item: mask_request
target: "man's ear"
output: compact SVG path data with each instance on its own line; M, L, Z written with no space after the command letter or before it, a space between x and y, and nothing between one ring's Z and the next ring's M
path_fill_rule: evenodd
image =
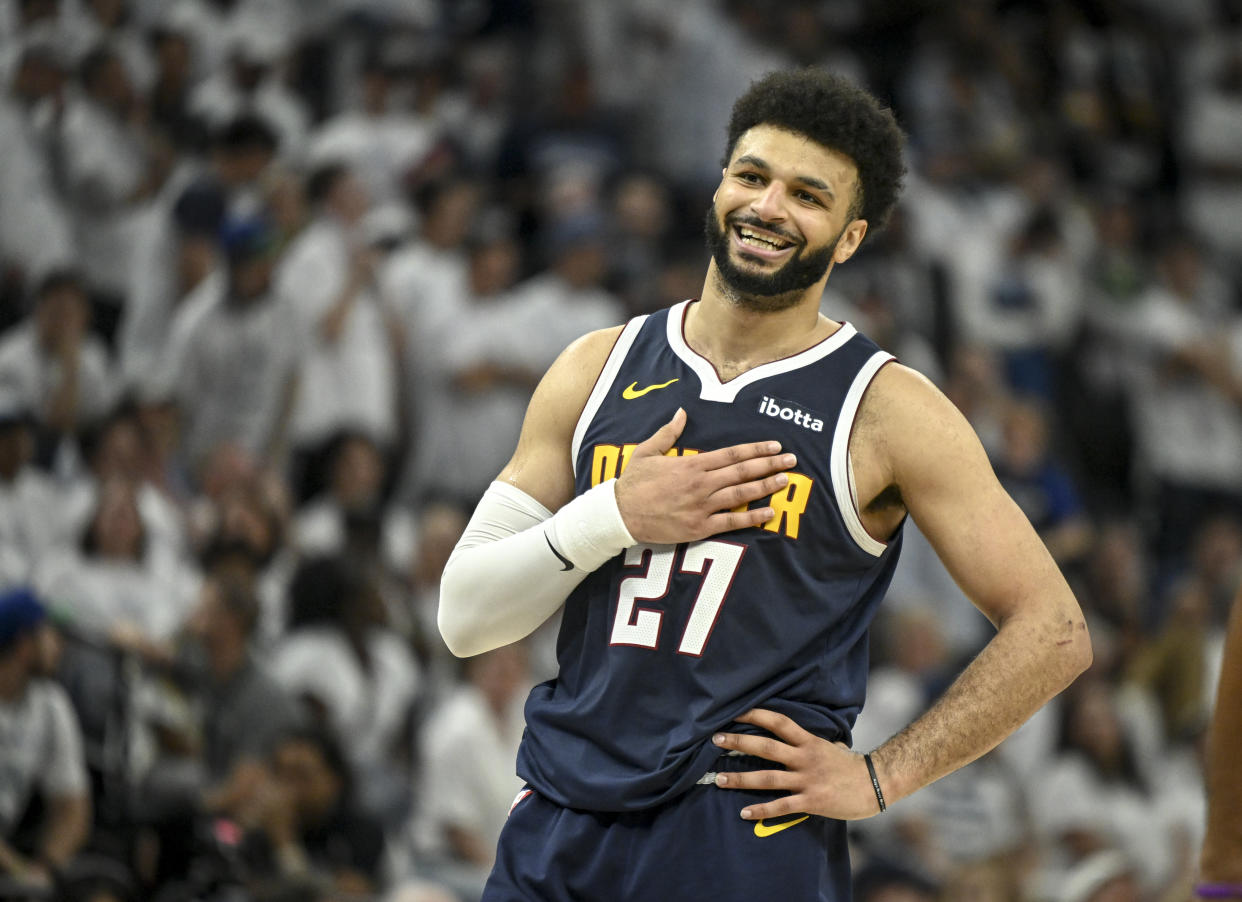
M843 263L852 257L860 245L866 233L868 225L867 221L862 219L855 219L847 225L838 241L833 254L833 263Z

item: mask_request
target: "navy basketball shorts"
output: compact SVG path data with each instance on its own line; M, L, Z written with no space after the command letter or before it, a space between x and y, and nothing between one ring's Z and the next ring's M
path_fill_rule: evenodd
M496 863L481 902L730 902L748 902L777 897L824 902L847 902L851 897L845 822L814 816L791 815L768 821L744 821L738 813L748 804L772 800L777 794L722 789L711 785L699 785L665 804L635 813L595 812L564 808L533 791L525 791L514 805L499 840ZM720 758L717 768L732 771L770 768L772 764L751 757Z

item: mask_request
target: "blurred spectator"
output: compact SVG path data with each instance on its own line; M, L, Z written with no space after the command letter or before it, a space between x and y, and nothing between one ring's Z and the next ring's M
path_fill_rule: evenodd
M668 247L673 238L675 214L672 195L664 183L655 173L633 171L622 175L610 192L610 213L613 232L609 237L610 255L609 283L613 285L631 315L639 315L664 306L671 298L660 296L658 281L661 267L669 256Z
M64 528L58 491L51 479L32 465L34 451L33 420L22 403L0 385L0 589L27 584L40 561L55 545Z
M394 89L397 77L401 72L401 60L393 58L399 48L396 43L382 41L369 50L362 63L361 104L357 109L347 108L317 127L311 137L309 155L313 160L345 162L355 173L372 202L378 205L401 200L406 175L430 149L436 137L434 126L403 108Z
M290 303L302 348L300 363L300 389L291 424L291 442L303 453L343 429L361 430L383 445L395 439L396 403L396 370L384 304L375 289L375 269L380 254L368 244L359 227L371 203L358 180L344 164L326 164L313 172L306 193L315 217L287 249L276 275L277 292Z
M124 406L98 424L83 441L88 468L63 489L66 531L77 534L96 507L101 487L112 480L122 480L134 486L144 529L150 539L152 551L171 566L179 564L187 551L183 514L169 498L146 480L143 467L144 439L134 407Z
M402 498L414 499L426 488L419 479L428 470L421 444L436 440L440 424L451 414L442 392L443 349L448 338L455 333L465 298L469 264L466 243L476 217L483 186L471 178L454 176L424 185L416 194L420 225L417 238L395 251L383 264L379 273L380 291L397 312L404 330L407 419L413 441L400 482Z
M1126 663L1125 677L1128 682L1144 690L1154 702L1160 718L1163 742L1174 743L1197 735L1208 716L1208 694L1205 688L1208 677L1208 651L1211 608L1204 583L1192 576L1183 579L1174 585L1170 593L1169 610L1162 622L1160 631L1132 651Z
M65 10L61 17L67 32L66 46L74 59L83 59L92 49L106 44L116 51L124 63L137 91L144 96L152 84L154 65L149 47L133 21L131 0L81 0Z
M1183 852L1175 840L1178 823L1174 813L1162 806L1160 796L1166 787L1141 770L1140 754L1121 717L1114 688L1102 680L1086 678L1078 682L1063 700L1059 752L1040 772L1027 775L1033 815L1037 829L1049 843L1051 859L1064 880L1066 870L1089 855L1115 847L1122 850L1140 870L1139 877L1146 893L1160 888L1177 874Z
M862 867L854 877L854 895L858 902L934 902L938 897L937 887L927 878L905 867L883 860L877 860Z
M270 887L273 882L317 893L312 899L337 893L372 894L380 887L384 837L377 821L358 811L353 772L339 742L323 729L309 728L286 733L277 743L268 760L269 772L247 817L256 824L243 839L242 851L254 884Z
M297 161L304 154L310 115L303 101L284 84L283 69L289 50L287 43L288 30L275 30L260 17L241 13L223 28L227 44L227 64L211 72L193 91L189 99L189 110L206 121L211 128L219 128L242 115L252 115L265 122L278 135L281 154Z
M1090 855L1074 867L1067 876L1055 898L1059 902L1132 902L1143 897L1135 869L1123 853L1113 850L1107 850Z
M719 164L702 149L716 146L727 131L728 112L734 99L754 80L771 69L784 67L789 62L781 50L767 47L746 16L758 13L765 22L760 5L752 0L728 0L724 2L700 2L676 4L646 4L644 10L660 52L646 90L636 97L643 106L641 117L646 150L640 162L656 165L673 184L705 207L719 177Z
M313 558L301 564L290 587L290 610L286 633L273 649L270 659L273 675L284 689L305 704L312 717L339 739L359 778L355 800L368 811L388 817L404 816L408 793L396 763L407 734L409 718L420 687L420 674L405 642L385 624L382 605L373 585L354 567L338 558Z
M69 270L50 273L35 290L35 310L27 320L0 337L0 381L15 388L18 401L35 416L44 458L50 460L61 446L69 448L78 431L104 415L116 398L115 380L107 352L102 342L89 331L91 308L82 280Z
M219 261L219 241L226 210L227 197L221 186L205 180L187 186L166 211L157 202L147 214L142 225L142 239L136 249L127 300L117 347L124 381L128 387L163 389L169 377L166 371L175 363L166 359L166 348L174 318L189 297L219 289L225 275Z
M43 606L28 589L12 589L0 594L0 747L5 748L5 765L0 783L0 872L34 888L51 889L53 871L64 867L79 851L90 834L91 804L78 721L62 687L44 677L49 670L49 631Z
M422 796L416 817L421 822L416 829L425 872L469 899L478 899L494 860L497 838L523 782L511 772L524 727L522 708L531 683L524 645L514 644L469 659L465 665L466 680L431 713L420 731Z
M1087 615L1096 648L1096 666L1101 672L1113 674L1131 654L1147 629L1154 607L1151 584L1155 569L1146 549L1141 529L1137 523L1125 520L1112 520L1102 524L1081 580L1076 587Z
M200 295L179 310L172 326L172 359L178 362L177 384L179 404L184 416L184 456L193 471L198 471L214 448L232 441L265 460L281 461L291 412L297 390L298 338L289 304L273 290L272 275L276 262L275 233L264 221L245 221L233 224L223 239L228 265L227 280L217 292L208 284Z
M207 183L223 190L226 198L226 214L230 220L243 220L258 217L262 211L262 183L278 154L278 136L272 127L259 117L243 114L214 130L209 159L209 166L205 176Z
M427 682L426 699L437 701L445 696L460 680L458 659L449 652L439 633L437 622L440 580L446 563L467 524L469 515L465 502L448 499L429 499L420 508L418 514L418 539L409 574L410 598L413 624L414 646L423 663Z
M1159 281L1138 299L1128 326L1130 359L1136 367L1129 394L1135 422L1136 452L1152 482L1157 529L1155 549L1165 566L1178 564L1184 554L1196 524L1211 513L1242 513L1242 377L1242 359L1224 342L1235 327L1224 281L1213 271L1194 243L1178 237L1166 242L1159 256Z
M209 131L207 124L189 111L189 99L196 75L198 60L192 33L172 14L161 21L157 21L149 31L149 39L154 68L148 100L152 122L175 148L183 152L192 152L206 144Z
M630 161L629 140L623 119L598 103L590 70L584 61L567 61L547 95L548 103L521 111L500 147L497 172L515 207L543 222L580 215L602 203L606 186Z
M201 851L194 846L206 817L240 818L254 804L265 777L265 760L278 738L299 724L295 703L276 684L255 656L252 642L260 610L249 580L221 566L203 581L195 607L178 642L155 642L137 635L116 636L119 646L172 676L198 699L197 716L185 725L163 723L162 754L143 775L134 817L154 830L147 840L157 848L154 884L189 872L192 857Z
M264 665L255 657L253 641L260 611L257 600L245 582L223 573L205 580L189 627L205 653L208 682L202 732L202 760L206 781L202 804L205 810L238 816L255 791L256 770L279 737L298 720L293 700L277 686Z
M1010 71L1024 60L1020 54L1010 53L1011 66L1000 65L1005 38L999 39L992 4L969 4L944 11L946 15L926 18L919 53L907 64L903 106L911 112L909 124L912 144L923 157L926 168L942 177L985 179L1008 170L1026 141L1027 124Z
M6 96L0 102L0 150L6 163L0 171L0 261L4 268L4 290L13 308L48 272L70 266L75 256L73 225L58 188L50 132L57 126L65 100L65 70L57 48L47 43L28 42L22 49ZM10 324L17 309L7 312L0 329Z
M513 336L534 321L525 319L514 291L522 263L521 250L502 215L482 217L467 244L468 268L466 280L454 305L458 311L451 330L445 330L439 343L436 371L427 378L430 399L424 412L418 462L419 482L449 496L470 498L479 496L507 460L508 447L503 440L515 441L531 394L540 376L539 365L546 351L531 349L528 342L514 343ZM552 327L549 319L542 327Z
M299 510L294 524L295 538L299 551L306 556L336 556L346 551L350 517L379 517L381 562L395 572L406 572L411 562L416 533L414 519L403 507L385 504L384 495L388 480L387 465L382 451L370 437L363 433L344 432L332 437L326 457L326 485L323 491Z
M1236 24L1232 30L1209 29L1189 50L1184 121L1178 137L1187 172L1187 184L1183 195L1184 215L1200 237L1211 247L1236 257L1242 250L1242 231L1234 214L1242 197L1242 107L1242 58Z
M1001 360L1005 379L1013 391L1051 400L1055 393L1054 362L1076 330L1080 299L1079 272L1066 247L1051 210L1039 209L1019 228L996 260L973 259L975 263L986 265L983 271L968 275L960 268L953 315L965 341L993 349Z
M1070 474L1052 452L1049 433L1050 425L1048 415L1038 404L1028 401L1015 401L1010 404L1005 420L1003 448L993 461L998 478L1032 524L1056 561L1061 567L1072 566L1089 552L1093 536L1091 525Z
M179 569L177 560L169 560L167 549L153 548L150 534L139 512L136 485L115 476L99 486L96 505L83 525L77 548L71 546L45 559L34 576L45 598L79 630L104 640L115 630L135 630L152 639L168 639L185 621L195 587L193 572Z
M1092 256L1086 261L1083 291L1083 326L1062 377L1065 383L1060 397L1065 421L1083 468L1083 483L1091 493L1093 506L1107 510L1128 509L1132 506L1135 480L1133 424L1129 401L1129 387L1135 375L1128 330L1142 293L1150 286L1151 274L1140 226L1141 211L1135 203L1115 195L1099 198L1094 208L1097 241Z
M291 506L287 487L270 471L256 471L253 460L233 447L226 445L217 448L206 469L202 513L204 517L202 553L206 562L241 574L252 583L261 607L256 643L266 649L283 633L288 617L288 588L297 565L297 555L287 544Z
M166 177L171 159L168 146L156 142L145 121L145 106L119 53L105 45L91 51L81 62L77 76L82 91L72 95L66 106L55 153L61 162L65 189L76 223L81 265L95 304L96 328L110 341L119 323L128 287L129 270L138 239L143 202L152 197Z

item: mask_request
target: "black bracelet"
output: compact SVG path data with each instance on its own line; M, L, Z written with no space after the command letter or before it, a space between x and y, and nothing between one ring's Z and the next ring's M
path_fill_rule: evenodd
M880 812L883 813L886 809L886 803L870 753L865 753L863 757L869 772L872 784Z

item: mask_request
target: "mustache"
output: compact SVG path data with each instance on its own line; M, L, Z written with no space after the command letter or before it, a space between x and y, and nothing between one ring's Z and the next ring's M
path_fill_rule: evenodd
M764 222L757 217L739 214L734 214L726 219L726 226L738 226L743 225L752 227L777 236L796 245L800 245L804 243L802 239L785 231L779 227Z

